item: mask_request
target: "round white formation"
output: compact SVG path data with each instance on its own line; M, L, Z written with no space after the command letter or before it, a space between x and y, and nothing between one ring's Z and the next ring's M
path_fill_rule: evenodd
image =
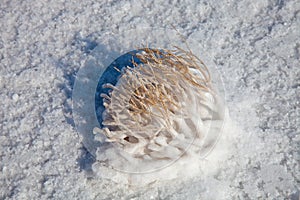
M124 67L116 85L106 84L102 86L111 89L110 95L102 94L105 110L103 114L103 128L94 130L105 135L107 143L99 148L97 152L97 159L104 168L116 170L121 173L135 174L164 171L173 163L179 159L187 160L206 154L214 146L223 121L222 105L216 92L212 87L209 73L205 65L191 53L179 49L175 51L151 49L146 48L136 55L141 60L142 64L133 63L134 67ZM152 175L145 183L155 182L158 177ZM164 175L166 180L171 177ZM130 180L126 182L132 184Z

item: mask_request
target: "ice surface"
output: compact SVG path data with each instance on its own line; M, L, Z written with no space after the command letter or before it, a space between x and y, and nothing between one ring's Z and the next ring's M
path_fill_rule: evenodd
M185 0L181 1L143 0L113 1L76 1L65 2L56 0L50 1L0 1L0 94L1 100L0 121L0 199L192 199L298 199L300 192L300 120L300 66L300 4L298 0L264 0L246 1L231 0L221 1L213 0L205 1ZM228 107L231 118L242 130L230 140L230 130L210 154L216 164L212 167L204 163L204 172L193 178L171 182L147 188L129 188L95 177L91 167L93 159L81 145L82 138L77 134L72 116L71 102L72 90L77 71L90 59L92 50L99 47L109 56L115 57L116 53L113 49L113 41L105 41L105 34L114 35L124 43L143 27L171 28L173 24L183 35L197 42L204 52L201 57L207 65L217 67L223 79ZM222 145L228 153L226 157L222 156ZM138 30L131 33L126 32L129 28Z

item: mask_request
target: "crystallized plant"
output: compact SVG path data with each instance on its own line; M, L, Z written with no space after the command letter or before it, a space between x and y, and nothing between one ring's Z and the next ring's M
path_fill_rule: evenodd
M139 50L135 56L141 61L139 65L132 59L133 67L125 67L121 70L117 69L121 74L116 85L108 83L102 86L111 89L110 93L100 95L103 99L105 110L102 115L103 123L102 121L103 128L99 131L105 135L110 146L101 149L97 155L98 160L102 161L107 166L124 171L137 172L159 168L183 156L195 155L199 154L206 149L211 147L215 141L210 138L210 135L214 126L212 122L221 118L223 113L219 113L219 104L217 95L212 86L209 73L207 67L190 51L186 51L177 47L172 51L165 49L154 49L146 48Z

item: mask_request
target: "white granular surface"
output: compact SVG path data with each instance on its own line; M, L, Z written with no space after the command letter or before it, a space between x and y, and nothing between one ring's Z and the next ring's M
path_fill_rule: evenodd
M221 1L217 0L201 1L155 1L138 0L116 1L112 0L96 2L92 0L63 2L58 0L50 1L9 1L3 0L0 4L0 97L1 101L0 120L0 199L289 199L298 200L300 193L300 53L300 2L296 0L265 0L245 1L233 0ZM241 131L232 131L232 137L222 135L229 150L225 160L220 149L224 142L220 143L218 151L212 152L215 165L214 170L204 169L202 174L189 179L184 179L144 188L128 188L104 179L97 178L92 170L93 159L83 147L74 125L71 102L72 89L77 72L91 56L91 51L95 48L102 48L104 52L110 53L110 47L98 39L102 34L109 32L119 35L126 41L127 35L122 34L128 29L136 29L136 35L141 26L166 28L175 25L179 32L201 44L208 57L202 59L210 65L215 65L223 78L228 108L233 122L238 126Z

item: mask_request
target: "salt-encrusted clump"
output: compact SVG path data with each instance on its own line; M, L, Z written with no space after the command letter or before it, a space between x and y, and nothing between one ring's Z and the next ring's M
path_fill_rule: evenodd
M188 157L192 155L199 155L213 146L216 140L214 131L219 131L222 114L219 109L220 103L215 92L212 87L209 72L204 63L191 53L178 48L174 51L170 51L165 49L153 49L145 48L135 55L143 64L138 64L133 61L134 67L126 67L122 69L121 74L116 85L108 84L102 86L111 89L110 95L102 94L105 110L103 114L103 128L99 131L106 135L108 144L98 150L97 159L101 161L101 165L109 167L123 172L136 173L150 172L164 168L181 157Z

